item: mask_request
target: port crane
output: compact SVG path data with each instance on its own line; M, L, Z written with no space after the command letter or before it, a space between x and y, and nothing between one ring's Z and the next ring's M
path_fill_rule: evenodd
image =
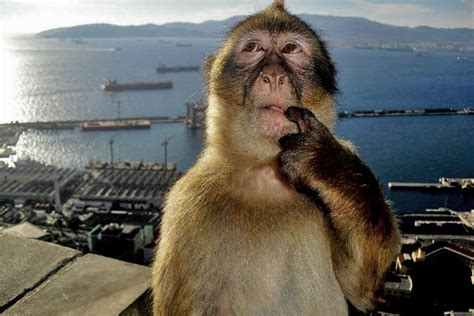
M161 142L161 146L164 146L164 153L165 157L164 161L165 167L166 169L167 163L167 147L169 143L174 137L175 136L171 136Z
M108 143L110 147L110 152L111 162L111 166L112 170L114 168L113 163L114 163L113 148L115 135L113 135L113 136Z

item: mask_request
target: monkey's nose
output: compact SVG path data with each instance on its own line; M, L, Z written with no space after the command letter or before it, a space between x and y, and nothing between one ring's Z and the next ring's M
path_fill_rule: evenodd
M283 70L284 69L279 69L280 67L276 68L274 67L270 67L259 73L262 78L263 83L270 85L270 89L275 89L280 87L284 85L286 82L287 77Z
M275 84L282 85L284 84L286 80L286 76L284 75L268 74L264 74L262 71L261 75L263 79L263 82L272 85L277 85Z

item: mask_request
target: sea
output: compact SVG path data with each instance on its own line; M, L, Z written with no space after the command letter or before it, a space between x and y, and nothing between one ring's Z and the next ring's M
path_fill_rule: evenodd
M178 65L200 64L206 55L213 52L220 44L218 39L188 38L147 38L85 39L82 45L67 39L16 38L0 40L0 122L22 121L20 122L114 118L119 117L117 101L121 102L120 117L159 116L185 115L185 102L197 101L202 97L204 87L200 72L158 74L155 69L159 64ZM432 193L389 191L387 182L437 182L440 177L474 177L474 115L454 115L450 116L387 117L339 119L336 128L338 137L352 141L356 146L361 157L377 176L395 212L402 213L422 211L428 208L448 207L457 210L474 210L474 197L457 193ZM340 93L337 97L339 111L432 108L474 108L474 56L458 52L423 52L417 53L332 47L329 41L331 54L337 66ZM64 167L83 168L90 159L110 159L109 141L114 138L114 156L116 160L149 161L164 161L163 140L171 138L168 147L168 160L176 163L179 170L186 171L192 166L202 148L203 131L187 129L183 123L155 124L148 130L137 130L82 132L78 130L30 131L21 134L13 160L30 158L45 163ZM105 78L116 78L119 82L173 80L173 90L105 92L99 88ZM176 43L192 45L177 47Z

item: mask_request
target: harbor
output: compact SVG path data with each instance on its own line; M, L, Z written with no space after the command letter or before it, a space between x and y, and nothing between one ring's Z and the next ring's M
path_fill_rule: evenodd
M383 110L350 111L340 111L337 115L339 119L362 118L393 117L408 116L429 116L452 115L473 115L474 111L470 106L465 108L437 108L415 109L405 109ZM191 102L186 104L186 125L190 128L202 128L205 118L205 113L207 105L200 102Z
M77 129L82 132L93 132L104 131L127 130L150 129L153 124L161 124L184 123L186 118L183 116L156 116L154 117L139 118L109 119L85 120L75 120L43 122L16 122L0 124L0 158L8 158L16 154L15 146L16 146L22 133L28 130L72 130ZM0 161L0 165L2 165L3 161Z
M187 109L186 115L166 116L154 116L134 117L115 119L76 120L52 121L24 122L16 122L0 124L0 138L3 134L7 139L16 136L19 130L24 129L50 130L61 129L68 129L81 128L81 126L90 126L103 125L127 128L131 125L137 125L138 121L144 122L148 120L150 124L173 123L177 123L186 122L188 127L201 127L206 107L197 102L186 103ZM338 117L343 118L377 117L394 116L406 116L415 115L419 116L426 115L473 115L474 111L470 108L460 109L450 109L434 109L390 110L360 111L355 111L351 112L345 111L338 113Z

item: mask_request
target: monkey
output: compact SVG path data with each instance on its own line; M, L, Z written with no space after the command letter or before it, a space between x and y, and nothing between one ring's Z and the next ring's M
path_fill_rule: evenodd
M362 312L373 308L384 274L399 251L399 234L396 222L374 174L361 160L350 143L336 138L333 130L336 118L336 69L323 40L308 24L287 10L283 0L275 0L266 8L237 23L215 53L207 58L203 72L207 85L208 106L206 114L205 143L198 160L170 190L165 199L159 239L152 269L153 310L155 315L348 315L348 302Z

